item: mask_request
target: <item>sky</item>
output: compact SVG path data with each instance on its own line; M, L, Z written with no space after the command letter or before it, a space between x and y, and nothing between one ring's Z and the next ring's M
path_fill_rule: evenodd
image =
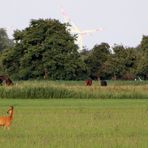
M28 27L31 19L37 19L41 18L46 19L46 18L57 19L63 23L64 19L61 13L61 7L64 9L72 21L78 27L82 30L86 30L99 28L103 28L103 31L99 31L91 34L92 35L87 35L83 36L83 46L89 49L93 48L97 44L104 42L108 43L111 47L115 44L121 45L129 47L135 47L139 44L141 40L143 35L148 35L148 10L147 8L148 4L148 0L0 0L1 4L0 15L0 28L5 28L10 38L13 38L13 31L17 29L22 30Z

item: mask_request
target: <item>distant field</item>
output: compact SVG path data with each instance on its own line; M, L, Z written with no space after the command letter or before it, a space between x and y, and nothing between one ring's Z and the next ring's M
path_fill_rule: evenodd
M9 131L5 130L1 127L0 130L0 147L11 148L78 148L148 148L148 100L144 99L138 99L134 100L128 99L106 99L104 100L98 99L49 99L51 100L44 99L27 99L0 99L0 115L5 115L8 105L14 105L15 110L14 119Z
M14 85L10 87L1 86L0 89L0 98L13 98L15 99L20 98L24 99L29 98L35 99L40 98L48 99L53 98L63 98L92 99L148 99L148 81L108 81L108 86L106 87L101 87L98 81L93 81L93 85L91 86L85 86L84 82L82 81L20 81L18 82L14 82Z

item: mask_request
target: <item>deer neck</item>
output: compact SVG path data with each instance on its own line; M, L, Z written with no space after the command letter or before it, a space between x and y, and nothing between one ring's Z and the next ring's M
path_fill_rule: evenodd
M10 120L14 119L13 118L13 109L9 116Z

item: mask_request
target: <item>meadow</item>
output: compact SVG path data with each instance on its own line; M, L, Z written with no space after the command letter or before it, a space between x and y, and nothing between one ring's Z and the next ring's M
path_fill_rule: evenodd
M15 111L14 115L14 119L11 126L9 130L6 130L0 127L0 147L11 148L67 148L148 148L148 101L145 99L135 99L137 100L129 99L117 99L119 100L111 99L48 99L3 99L0 102L0 114L5 116L7 108L10 104L14 106Z
M109 81L107 87L101 87L96 80L91 87L85 86L83 81L20 81L14 83L14 85L9 87L5 86L0 86L0 115L5 117L8 105L13 105L15 110L14 115L14 119L10 128L10 130L6 130L2 127L0 127L0 147L11 148L64 148L148 148L148 85L147 81L138 82L132 81Z

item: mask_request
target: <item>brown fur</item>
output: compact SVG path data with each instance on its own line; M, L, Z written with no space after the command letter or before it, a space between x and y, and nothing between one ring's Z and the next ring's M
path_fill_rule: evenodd
M88 79L89 80L85 80L85 85L87 86L91 86L92 84L92 80Z
M13 85L13 83L11 79L7 76L1 75L0 78L0 82L8 86Z
M13 109L14 109L13 106L10 106L10 107L7 112L9 115L8 116L4 116L0 117L0 126L3 126L7 129L9 129L11 122L13 118L13 112L14 114Z

